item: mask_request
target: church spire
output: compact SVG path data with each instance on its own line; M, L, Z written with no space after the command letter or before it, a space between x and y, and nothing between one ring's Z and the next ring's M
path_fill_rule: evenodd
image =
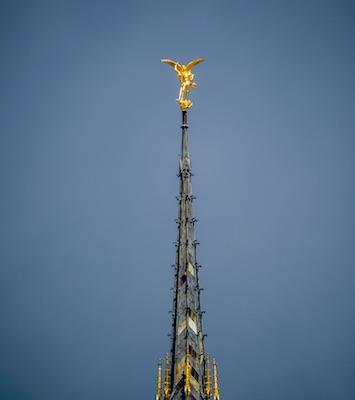
M192 74L183 87L183 74L204 59L198 59L184 67L176 63L172 62L180 80L182 89L180 91L179 103L182 111L182 133L181 154L179 164L179 184L178 207L176 252L174 268L174 293L172 313L172 325L170 349L170 359L168 354L166 358L164 393L163 400L206 400L212 397L211 372L209 362L209 356L205 354L204 345L204 337L202 325L202 312L200 302L200 288L198 275L199 269L196 250L198 243L195 238L195 225L196 221L193 211L193 203L194 199L191 182L192 172L190 156L188 148L188 138L187 109L193 105L187 98L190 86L195 87ZM161 370L159 370L158 379L157 398L161 392ZM218 386L214 384L215 394L219 400ZM168 63L169 60L162 60Z
M200 304L200 290L198 276L198 267L196 251L197 243L194 230L196 220L193 213L193 205L194 197L192 192L191 179L192 174L190 157L188 147L188 136L187 111L182 111L182 144L179 168L180 191L178 198L178 217L177 221L178 229L176 245L175 276L173 308L172 313L171 355L172 363L171 367L172 399L178 399L190 396L197 400L201 398L204 388L204 352L202 322L202 314Z

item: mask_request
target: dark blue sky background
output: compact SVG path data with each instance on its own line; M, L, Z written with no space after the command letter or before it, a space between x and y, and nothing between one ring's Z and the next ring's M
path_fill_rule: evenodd
M0 285L0 398L6 400L153 399L155 395L157 358L169 350L170 315L175 247L178 180L176 176L180 149L180 111L175 100L180 86L173 70L159 61L167 57L185 64L198 56L207 60L195 68L197 87L191 94L194 105L189 113L190 149L194 172L195 210L201 281L207 351L218 360L222 400L308 400L351 400L355 398L355 324L354 320L355 284L354 133L355 9L353 1L281 1L271 0L229 1L59 1L0 1L0 188L1 252Z

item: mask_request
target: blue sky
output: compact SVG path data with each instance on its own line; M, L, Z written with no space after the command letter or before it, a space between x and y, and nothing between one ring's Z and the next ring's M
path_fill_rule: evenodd
M221 400L336 399L349 400L355 398L354 291L355 278L354 137L355 6L351 1L222 1L196 0L186 3L163 1L77 1L0 1L0 162L0 219L0 303L2 319L0 334L0 397L7 400L148 399L155 395L157 358L169 350L171 294L176 232L178 180L177 175L180 146L180 111L175 100L180 86L173 70L159 61L167 57L185 64L200 56L207 60L194 69L197 88L190 93L194 106L188 113L190 153L192 158L199 261L203 266L200 275L207 351L219 362Z

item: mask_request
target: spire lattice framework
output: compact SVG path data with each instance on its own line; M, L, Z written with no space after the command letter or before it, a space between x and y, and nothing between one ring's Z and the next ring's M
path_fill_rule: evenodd
M220 400L218 387L217 364L213 358L213 385L211 374L210 359L204 348L204 337L202 323L202 313L200 299L200 289L198 274L199 268L196 251L198 243L195 238L195 224L197 220L194 218L193 207L194 198L192 191L191 179L192 173L188 144L187 110L179 102L182 113L182 136L181 155L179 165L179 172L180 190L177 199L179 204L178 208L176 252L174 268L174 295L172 313L172 325L170 351L165 358L165 373L162 375L162 364L160 358L158 364L158 374L156 400L204 400L211 399Z

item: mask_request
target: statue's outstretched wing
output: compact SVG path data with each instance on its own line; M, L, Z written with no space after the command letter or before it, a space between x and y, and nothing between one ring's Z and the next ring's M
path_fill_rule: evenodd
M189 70L190 70L197 64L204 61L206 59L202 58L198 58L198 59L192 61L187 65L186 69Z
M181 66L180 65L178 62L175 62L171 60L167 59L164 59L160 61L166 63L170 65L175 69L179 70Z

